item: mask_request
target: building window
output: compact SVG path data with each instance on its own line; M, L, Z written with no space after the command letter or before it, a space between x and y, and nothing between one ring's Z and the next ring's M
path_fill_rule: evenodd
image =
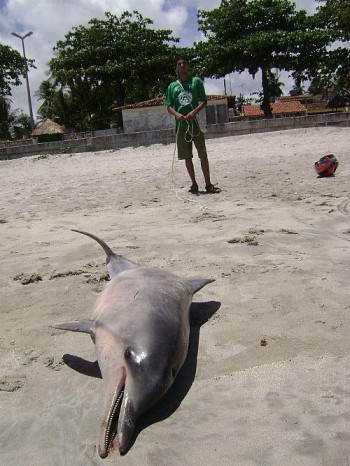
M207 125L216 124L215 106L208 106L205 108L206 114L206 119Z
M219 124L222 123L227 123L228 121L227 106L225 105L218 105L216 106L217 112L217 120Z

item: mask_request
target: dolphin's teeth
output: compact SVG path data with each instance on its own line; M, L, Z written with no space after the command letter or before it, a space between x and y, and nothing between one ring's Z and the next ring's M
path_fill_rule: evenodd
M108 422L106 430L105 439L105 445L107 452L108 450L117 430L117 421L116 423L116 427L112 432L112 426L114 419L116 413L118 409L120 409L121 402L124 395L124 391L121 391L115 403L108 419Z

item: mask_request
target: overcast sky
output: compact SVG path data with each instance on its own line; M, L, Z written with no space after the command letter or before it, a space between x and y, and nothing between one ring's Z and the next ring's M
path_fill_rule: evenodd
M109 11L119 16L123 11L130 11L137 10L144 16L153 20L155 29L169 29L173 31L173 35L180 38L180 46L192 45L194 41L200 39L196 17L198 9L209 10L219 6L221 0L45 0L0 0L0 43L8 45L22 53L22 47L21 40L11 35L11 31L23 36L31 30L33 35L25 39L25 48L27 57L35 60L37 70L30 70L29 77L34 114L41 103L33 96L42 80L47 79L48 61L53 55L53 48L58 40L62 40L65 34L75 26L87 24L91 18L104 18L104 12ZM245 95L261 89L261 81L258 75L254 81L246 72L240 75L235 73L226 78L226 92L238 95L242 90ZM24 84L12 90L12 109L19 109L29 114L26 88ZM223 80L205 80L206 89L209 94L224 93ZM311 13L315 11L317 4L315 0L295 0L297 7L304 9ZM281 80L285 83L285 94L291 89L293 82L284 73Z

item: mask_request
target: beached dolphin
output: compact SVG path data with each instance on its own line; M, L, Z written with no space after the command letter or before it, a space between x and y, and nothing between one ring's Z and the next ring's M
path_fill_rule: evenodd
M93 238L101 245L107 255L106 262L110 278L96 304L90 321L62 323L53 326L57 328L90 334L95 344L97 357L105 387L105 396L102 420L102 431L98 449L101 458L106 458L116 435L120 454L125 454L129 447L137 418L160 399L169 389L183 364L188 351L190 326L189 321L189 311L193 295L214 279L184 279L161 269L139 265L114 253L104 241L92 234L79 230L72 230Z

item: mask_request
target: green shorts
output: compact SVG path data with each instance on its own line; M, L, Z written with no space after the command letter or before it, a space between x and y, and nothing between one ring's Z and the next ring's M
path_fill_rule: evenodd
M180 128L177 134L177 144L178 158L179 160L192 159L193 157L193 142L199 155L199 157L207 157L207 153L205 141L205 137L203 132L199 132L199 134L194 134L191 141L188 140L192 137L187 133L186 135L186 131Z

